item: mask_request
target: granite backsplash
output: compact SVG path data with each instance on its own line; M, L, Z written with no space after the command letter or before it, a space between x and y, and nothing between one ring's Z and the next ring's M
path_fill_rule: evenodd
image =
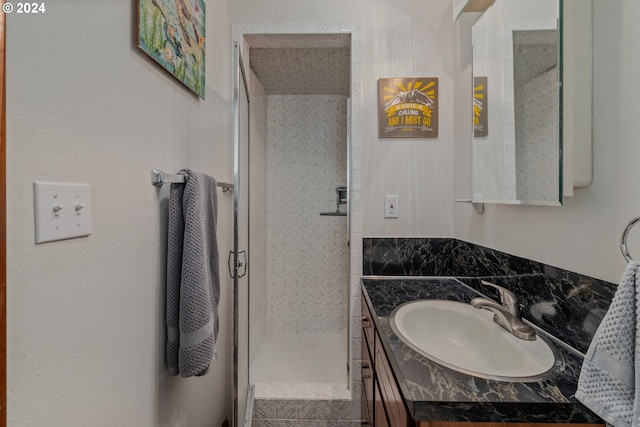
M486 280L509 289L519 297L523 317L584 354L611 302L618 284L608 282L456 239L448 238L363 238L363 275L371 276L452 276L493 299L498 300L497 292L492 288L482 285L480 280Z

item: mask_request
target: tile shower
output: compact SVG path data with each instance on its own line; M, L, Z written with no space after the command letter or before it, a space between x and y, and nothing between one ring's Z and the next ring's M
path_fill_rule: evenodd
M251 294L250 334L251 382L256 384L256 399L349 398L347 368L348 276L347 216L320 216L321 212L334 211L336 207L336 187L345 185L347 178L347 97L343 95L267 95L255 74L251 70L249 80L251 103L251 252L252 266L250 282Z
M255 24L232 26L233 38L242 45L250 95L250 270L249 337L250 381L256 385L252 427L289 425L360 426L360 382L348 368L349 359L360 356L360 279L362 258L361 171L361 103L359 95L351 99L352 118L347 125L347 94L360 93L362 37L358 25L336 24ZM336 211L336 187L349 184L350 216L323 216L319 214ZM274 185L277 172L287 176L287 186ZM275 242L272 228L274 220L281 222ZM298 150L305 145L286 146L294 141L307 143L305 151ZM287 105L283 111L273 109L274 102ZM287 261L274 259L278 249ZM285 139L274 142L274 135L286 135ZM292 307L296 301L303 303L303 308ZM287 158L276 158L279 149ZM305 217L293 217L293 213L303 213ZM347 183L347 167L352 181ZM273 282L279 273L283 280ZM293 167L293 160L302 161ZM294 236L293 231L305 232ZM341 238L342 244L333 246Z

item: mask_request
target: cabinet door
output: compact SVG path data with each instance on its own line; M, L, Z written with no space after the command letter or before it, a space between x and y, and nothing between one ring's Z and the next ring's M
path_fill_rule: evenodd
M362 300L362 304L361 310L362 316L361 320L363 333L363 338L369 347L369 350L372 356L373 355L374 347L374 338L375 330L374 325L373 318L366 303L365 297L363 295Z
M405 427L409 425L410 418L405 408L402 396L397 386L391 369L381 345L377 334L375 335L375 359L374 359L376 374L376 379L378 383L381 394L381 400L383 401L390 424L394 427ZM377 420L378 414L376 405L376 411L375 415Z
M375 388L373 356L374 346L373 332L374 328L372 318L366 303L365 297L363 295L361 304L362 324L362 343L361 347L362 361L361 371L362 385L361 413L363 425L374 425L374 392Z
M362 383L362 397L361 410L363 425L373 425L374 393L374 379L372 358L369 353L368 346L364 341L362 347L362 365L361 369Z
M375 406L374 413L375 427L392 427L393 425L389 421L385 408L385 403L381 394L379 385L376 381L375 398Z

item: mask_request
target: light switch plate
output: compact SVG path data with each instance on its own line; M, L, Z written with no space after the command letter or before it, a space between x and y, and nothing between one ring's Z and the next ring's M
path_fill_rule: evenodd
M398 195L384 195L385 203L385 218L399 218L398 211Z
M87 236L91 234L91 215L90 188L89 184L79 183L66 183L34 182L35 243L35 244Z

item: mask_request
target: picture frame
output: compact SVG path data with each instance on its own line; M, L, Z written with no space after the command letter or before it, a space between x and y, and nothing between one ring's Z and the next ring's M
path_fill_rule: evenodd
M419 78L379 78L378 83L378 137L383 138L438 138L438 77L421 77Z
M204 0L138 0L137 39L138 47L153 59L161 66L201 98L205 100L205 59L206 5Z
M488 80L486 76L474 76L473 81L473 86L474 90L473 97L473 123L474 137L488 137Z

